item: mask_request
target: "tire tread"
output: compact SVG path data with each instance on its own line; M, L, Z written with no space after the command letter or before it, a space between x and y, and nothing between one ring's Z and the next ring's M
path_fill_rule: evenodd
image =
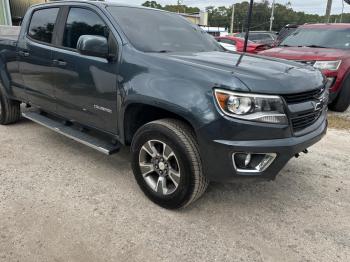
M339 112L344 112L349 108L350 102L350 76L348 76L341 88L341 89L335 100L329 106L329 107L332 111Z
M182 206L182 208L186 207L200 198L206 190L209 184L209 181L203 173L200 154L199 151L198 146L195 135L193 131L187 124L180 120L174 119L163 119L157 120L148 124L156 124L164 126L175 133L180 138L184 145L191 158L191 162L193 169L194 181L193 190L189 198Z

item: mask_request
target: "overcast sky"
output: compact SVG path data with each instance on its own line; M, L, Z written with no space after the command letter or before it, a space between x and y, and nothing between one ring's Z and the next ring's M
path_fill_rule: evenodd
M323 14L325 13L327 0L290 0L292 4L293 9L299 11L303 11L307 13L312 13ZM183 3L190 6L195 6L199 7L203 9L207 6L213 5L216 6L228 6L234 3L243 2L243 0L183 0ZM332 14L336 14L341 13L342 5L342 0L333 0ZM147 0L107 0L109 1L113 1L117 2L130 4L134 4L138 5L143 3ZM157 2L163 5L168 4L176 4L177 0L158 0ZM350 13L350 5L345 4L345 12ZM276 0L277 3L285 4L288 0ZM259 2L259 0L255 0L255 2ZM269 1L272 2L272 0Z

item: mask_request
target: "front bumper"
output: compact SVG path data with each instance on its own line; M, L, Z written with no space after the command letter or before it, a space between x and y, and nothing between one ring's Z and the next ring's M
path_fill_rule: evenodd
M294 156L316 143L326 134L327 128L327 123L326 116L323 116L315 123L313 131L301 136L291 136L284 138L271 138L271 134L265 132L265 136L270 138L266 140L246 140L242 141L222 140L201 141L202 136L199 136L199 143L201 154L203 169L205 174L210 181L216 181L221 182L234 180L238 178L260 178L268 180L273 180L279 172L287 163ZM235 170L231 155L238 152L263 153L276 153L277 156L273 163L264 171L260 173L252 173L246 172L242 173Z

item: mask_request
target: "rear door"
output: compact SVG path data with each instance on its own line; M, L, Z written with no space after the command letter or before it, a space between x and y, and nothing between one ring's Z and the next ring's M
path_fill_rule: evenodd
M54 112L56 107L54 88L54 81L52 67L52 46L51 48L55 26L59 11L59 7L52 7L50 8L43 8L34 10L30 19L28 28L23 36L18 47L19 63L19 70L22 76L25 89L26 89L27 98L31 104L51 112Z
M57 105L57 113L68 119L105 131L113 133L117 133L117 88L118 82L117 78L118 68L118 63L104 58L82 55L77 52L77 41L81 35L97 35L105 37L116 46L116 41L101 13L97 10L92 8L81 6L67 6L65 9L66 17L62 24L64 25L58 35L62 36L59 42L59 47L54 49L53 55L56 93Z

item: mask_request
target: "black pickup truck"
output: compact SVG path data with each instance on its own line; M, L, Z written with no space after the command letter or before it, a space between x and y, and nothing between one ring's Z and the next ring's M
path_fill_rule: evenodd
M18 39L0 38L0 100L0 124L16 123L22 116L107 154L115 153L123 145L130 145L133 171L139 186L150 199L162 207L173 209L183 207L199 198L206 189L209 181L228 182L238 178L259 178L272 180L290 159L321 139L327 129L327 103L328 91L325 87L325 77L317 70L309 66L281 60L225 51L206 33L177 14L152 9L101 2L58 1L31 7L25 16Z

